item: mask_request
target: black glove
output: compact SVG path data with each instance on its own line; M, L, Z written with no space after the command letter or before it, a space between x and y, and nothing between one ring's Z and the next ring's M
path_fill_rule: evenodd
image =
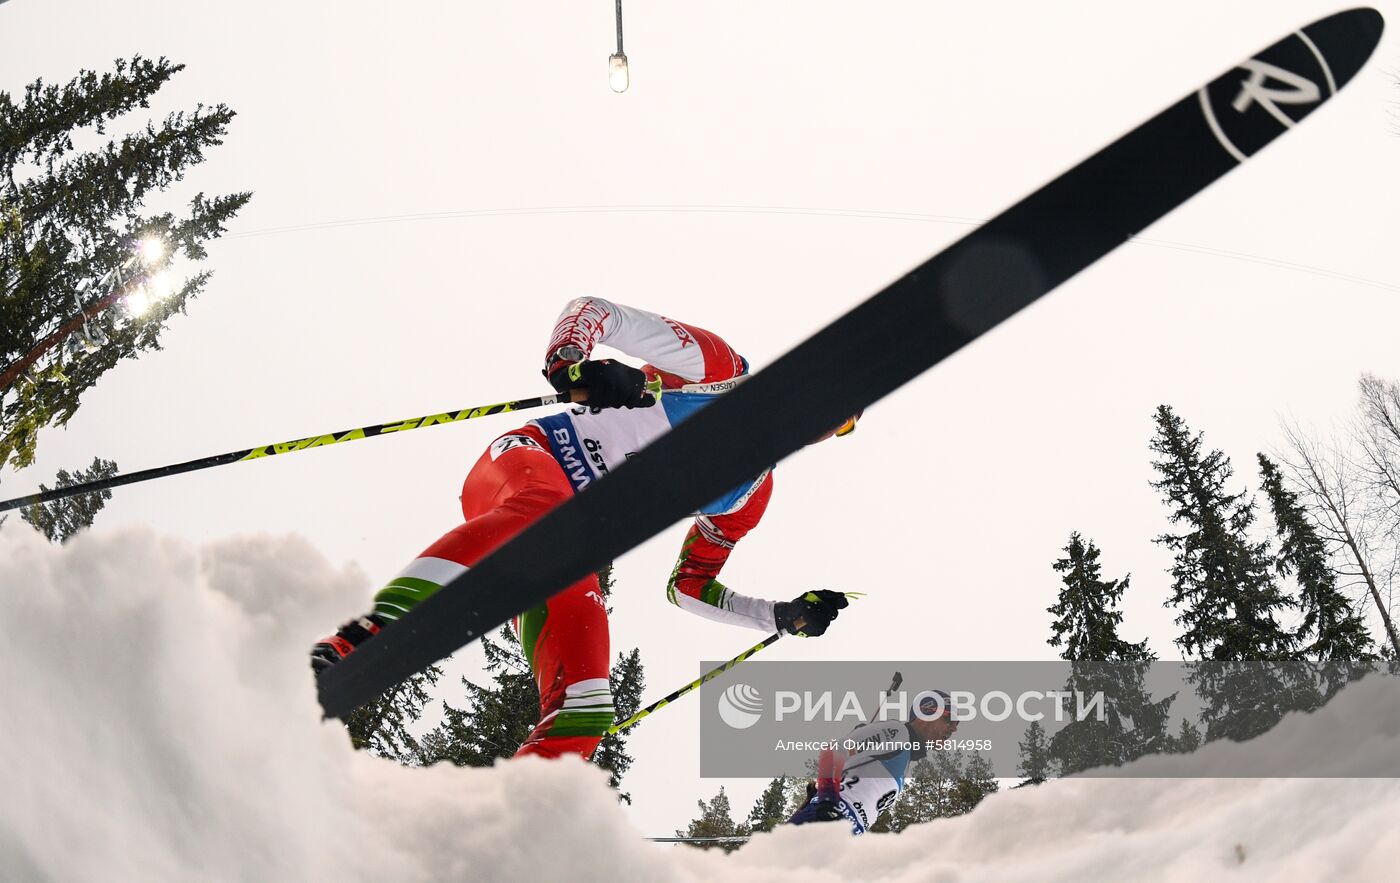
M588 396L581 404L597 408L638 407L651 407L657 400L646 388L647 379L644 372L620 362L605 359L574 362L557 362L545 373L551 384L560 393L575 389L586 389Z
M807 592L790 602L777 602L774 609L776 627L779 631L806 637L821 636L840 611L848 606L848 601L844 593L828 590L816 590Z

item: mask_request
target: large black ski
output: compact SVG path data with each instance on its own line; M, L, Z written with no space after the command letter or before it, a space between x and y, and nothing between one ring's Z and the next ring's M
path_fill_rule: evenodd
M1384 27L1380 13L1363 7L1332 15L1286 37L1145 122L864 302L598 482L545 517L320 677L320 699L327 716L341 718L404 678L447 655L639 544L925 371L1082 270L1222 176L1320 106L1355 75L1373 51Z

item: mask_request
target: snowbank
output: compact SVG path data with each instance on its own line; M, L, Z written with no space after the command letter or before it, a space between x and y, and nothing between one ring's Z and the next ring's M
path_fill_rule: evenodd
M369 583L358 572L337 570L298 539L238 538L198 549L141 531L82 536L60 550L14 522L0 532L0 591L6 631L0 650L0 877L7 881L58 880L438 881L534 879L700 881L936 881L1116 879L1387 880L1400 861L1400 781L1353 779L1129 779L1064 781L992 796L970 817L934 823L901 835L852 840L834 828L782 829L729 856L648 844L625 820L598 771L579 763L514 762L489 770L407 770L352 751L339 727L320 722L304 654L309 640L363 602ZM1309 747L1338 775L1362 752L1400 759L1400 708L1394 694L1375 681L1357 684L1316 715L1292 718L1254 744L1213 744L1192 757L1147 760L1188 774L1243 771L1267 741ZM666 770L635 769L633 776L666 775Z

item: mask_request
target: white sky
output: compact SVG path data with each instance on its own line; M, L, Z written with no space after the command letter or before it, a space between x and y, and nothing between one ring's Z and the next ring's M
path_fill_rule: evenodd
M214 281L165 334L166 349L110 372L66 430L44 432L36 466L3 482L9 498L101 454L128 471L305 435L541 393L539 358L559 306L578 294L595 293L711 328L761 367L843 311L1068 166L1250 53L1341 5L1317 2L1132 4L735 2L625 5L632 88L621 96L607 90L606 59L614 44L612 4L424 2L410 4L23 0L0 9L0 88L16 93L37 75L54 82L138 52L189 65L160 95L152 114L223 101L239 112L228 138L178 193L256 191L227 238L210 247ZM1055 559L1073 529L1097 541L1108 576L1134 573L1122 633L1173 657L1167 553L1149 542L1168 525L1148 481L1152 409L1165 401L1230 456L1251 488L1253 453L1278 443L1281 413L1324 424L1351 411L1360 371L1400 378L1400 283L1396 47L1388 33L1372 62L1340 96L1288 137L1003 328L871 409L855 437L802 452L779 468L774 504L725 569L725 583L749 593L784 599L814 585L871 593L821 642L781 641L767 659L1045 658ZM506 416L119 489L99 521L99 531L137 524L195 542L254 533L301 534L333 562L356 564L377 585L458 520L459 482L487 440L520 422ZM684 529L679 524L619 561L614 647L641 646L652 697L695 677L700 659L727 658L759 637L689 617L664 603L662 588ZM628 783L638 823L667 834L721 783L696 779L697 705L680 702L638 729ZM743 811L761 783L744 782L731 791ZM592 211L494 213L543 206ZM341 223L437 213L437 219ZM1378 3L1397 22L1400 3Z

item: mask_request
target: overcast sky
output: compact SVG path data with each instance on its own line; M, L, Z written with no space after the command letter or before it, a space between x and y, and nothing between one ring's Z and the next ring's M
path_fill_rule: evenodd
M573 296L593 293L715 330L760 367L1002 208L1250 53L1340 6L1311 0L1247 4L816 2L627 3L625 24L633 87L620 96L607 89L606 62L616 40L610 2L243 3L22 0L0 10L0 88L15 94L38 75L52 82L139 52L189 65L158 96L151 114L224 101L238 112L227 139L176 193L255 191L226 238L209 248L213 281L164 336L165 349L109 372L65 431L45 431L34 468L2 477L7 498L102 455L129 471L306 435L541 393L540 358L558 309ZM724 581L741 592L783 599L814 586L869 592L821 641L781 641L767 659L1043 659L1057 580L1050 566L1074 529L1099 543L1108 576L1133 572L1122 633L1174 658L1167 553L1150 542L1168 527L1163 506L1148 486L1153 409L1165 402L1228 454L1251 489L1253 453L1279 444L1281 414L1324 425L1351 412L1361 371L1400 379L1400 279L1396 48L1388 33L1373 61L1338 98L1263 154L1002 328L870 409L855 436L804 451L782 464L769 513L726 566ZM521 422L504 416L118 489L97 529L137 525L198 542L254 533L301 534L334 564L359 566L369 593L461 517L456 500L464 474L489 439ZM696 676L701 659L726 659L760 636L693 618L665 603L663 587L685 528L680 523L618 561L613 645L641 648L652 698ZM697 703L675 704L636 731L630 789L638 824L665 835L720 784L696 779ZM762 782L736 787L742 810ZM1400 4L1376 4L1395 21Z

